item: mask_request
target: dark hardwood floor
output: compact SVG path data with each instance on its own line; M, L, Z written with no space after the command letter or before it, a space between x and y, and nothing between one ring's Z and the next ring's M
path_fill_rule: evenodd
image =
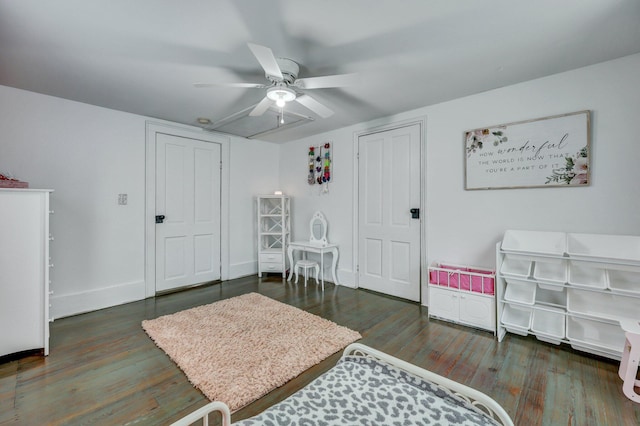
M250 292L256 292L316 314L358 331L364 336L361 342L480 390L497 400L512 417L516 425L640 425L640 404L635 404L623 396L616 362L576 352L564 345L560 347L540 342L534 338L508 335L501 344L489 333L428 318L426 307L366 291L328 285L323 294L312 282L308 287L283 282L278 275L264 279L249 277L188 290L59 320L51 324L51 348L49 357L30 355L0 363L0 424L49 425L103 424L108 425L141 424L159 425L168 424L208 402L175 365L148 337L141 328L141 321ZM249 417L291 394L331 367L340 355L335 354L285 385L234 414L233 420Z

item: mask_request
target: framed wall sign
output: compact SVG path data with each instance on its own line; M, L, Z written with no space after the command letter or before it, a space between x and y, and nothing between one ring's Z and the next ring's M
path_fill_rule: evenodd
M465 190L538 187L579 186L587 186L590 182L590 111L578 112L465 131Z

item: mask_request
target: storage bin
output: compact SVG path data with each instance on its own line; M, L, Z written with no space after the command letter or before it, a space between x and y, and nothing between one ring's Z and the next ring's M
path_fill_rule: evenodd
M567 311L577 314L593 316L616 321L622 317L637 318L640 311L640 299L637 299L637 303L629 303L629 297L624 295L619 295L608 293L597 293L592 291L569 288L567 291Z
M544 286L544 284L550 284L545 287L552 289L564 285L567 281L567 263L565 260L557 259L550 259L543 261L536 261L533 268L533 278Z
M531 330L535 333L537 338L543 341L555 344L560 344L562 339L565 337L565 310L548 308L546 309L533 309Z
M604 262L629 261L640 264L640 237L636 236L616 235L584 234L570 233L567 236L567 252L570 257L577 260L596 260Z
M619 354L622 352L625 341L624 333L619 324L603 322L584 318L569 316L567 318L567 328L566 332L568 340L572 343L583 344L602 349L607 352L613 352Z
M530 259L523 257L519 257L511 255L505 255L500 271L504 276L510 276L518 278L527 278L531 275L532 263Z
M608 277L608 287L612 292L633 295L640 296L640 268L632 268L630 267L625 270L621 269L610 269L607 271ZM640 315L640 299L638 299L638 315Z
M607 277L606 270L603 265L600 266L591 262L571 261L569 263L569 272L568 281L570 285L578 287L601 289L605 289L607 286Z
M553 255L562 256L566 250L566 234L562 232L523 231L517 230L507 230L504 235L501 247L502 251L509 251L533 254Z
M536 297L536 285L533 283L511 279L506 279L506 288L504 298L506 301L530 305L534 304Z
M566 307L567 295L565 287L560 287L554 286L553 290L546 286L542 286L538 282L538 288L536 292L536 297L535 304L539 304L547 306L553 306L565 308Z
M580 351L590 353L595 355L620 361L622 352L611 350L605 350L600 347L596 347L592 345L587 345L575 343L570 343L572 348Z
M508 304L505 304L503 310L501 321L504 326L509 332L521 335L526 336L531 325L532 309Z

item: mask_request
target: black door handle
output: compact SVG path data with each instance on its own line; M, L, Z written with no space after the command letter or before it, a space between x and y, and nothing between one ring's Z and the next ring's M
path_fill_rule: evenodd
M420 209L418 208L411 208L410 211L412 215L412 219L419 219L420 215Z
M165 219L165 215L156 215L155 218L155 223L158 224L163 223L164 219Z

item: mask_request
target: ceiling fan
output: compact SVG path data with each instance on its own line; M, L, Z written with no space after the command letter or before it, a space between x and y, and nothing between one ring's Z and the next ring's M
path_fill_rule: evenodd
M292 60L285 58L276 58L270 48L248 42L248 46L264 70L268 84L245 83L194 83L194 87L211 87L216 86L266 89L266 95L248 115L253 116L260 116L274 104L282 110L287 102L295 101L322 117L327 118L334 114L332 110L303 92L310 89L344 87L356 83L356 74L343 74L305 78L298 78L299 65Z

